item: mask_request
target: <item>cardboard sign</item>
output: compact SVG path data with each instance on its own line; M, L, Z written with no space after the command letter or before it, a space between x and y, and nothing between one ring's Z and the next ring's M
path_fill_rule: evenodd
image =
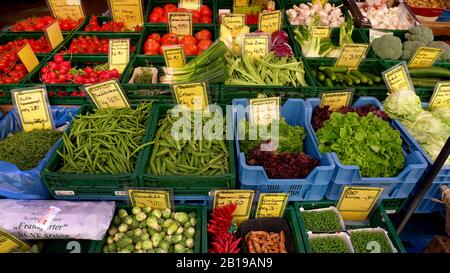
M117 81L116 79L96 84L88 85L83 86L83 88L89 95L92 99L98 109L102 109L115 108L115 109L130 108L130 106L125 96L123 91Z
M269 50L269 36L267 35L259 35L257 36L248 36L244 37L242 49L243 50L243 54L247 55L250 58L262 58L268 54Z
M64 38L61 31L58 21L55 21L49 25L45 28L45 31L47 38L49 41L53 49L54 49L60 44L63 42Z
M336 61L335 66L347 67L351 69L357 69L362 61L365 57L367 53L369 46L368 44L344 44L344 46L343 46L340 54Z
M249 5L249 0L233 0L233 7L248 7Z
M142 2L141 0L109 0L109 5L114 22L124 22L125 26L129 29L133 29L137 26L144 26L144 20Z
M167 208L171 209L171 192L168 190L160 190L138 189L129 189L128 192L129 199L133 207L150 207L153 209L158 209L162 210Z
M420 47L416 52L413 57L410 61L408 65L408 67L429 67L433 65L433 64L437 59L441 53L442 50L440 48Z
M393 36L393 32L386 32L373 29L369 29L369 40L372 45L373 40L377 38L379 38L385 35L388 35Z
M282 21L282 12L280 11L275 11L271 12L267 12L261 13L259 14L258 29L265 33L271 34L273 32L281 29Z
M36 56L29 43L27 42L18 53L17 53L20 59L25 66L28 72L32 71L39 65L39 61Z
M288 193L261 193L260 195L255 218L270 217L282 217L284 213L286 206L288 202Z
M235 220L237 224L239 224L249 219L250 214L254 196L254 191L250 190L216 190L214 193L214 204L213 208L214 208L230 204L236 204L237 207L233 215Z
M238 35L241 30L245 25L245 14L222 14L221 17L221 23L229 29L231 33L233 38L234 38Z
M450 81L439 81L436 85L432 96L429 104L429 108L432 109L439 107L445 107L450 108Z
M123 73L124 70L128 63L130 59L130 39L109 39L109 46L108 57L109 69L117 69L119 73Z
M81 2L81 0L47 0L48 5L54 17L60 19L66 19L77 20L81 19L86 17L85 16L84 11Z
M183 46L179 45L175 45L171 46L162 46L163 50L165 62L167 67L179 68L184 66L186 61L186 59L184 51Z
M179 3L179 8L184 8L190 10L196 10L200 9L200 8L202 4L202 0L180 0Z
M325 106L329 106L329 109L333 111L345 106L349 106L351 103L353 95L353 91L351 90L341 90L343 91L328 92L322 93L320 96L320 108L324 107Z
M173 33L179 36L192 35L192 14L188 12L169 12L168 14L169 32Z
M383 78L390 93L392 93L404 90L410 90L415 91L411 80L409 76L409 72L405 62L399 64L394 66L387 70L382 72Z
M23 131L28 132L37 129L53 129L54 127L53 118L50 109L48 101L47 94L45 87L35 87L28 89L18 89L12 90L12 95L14 100L14 104L17 109L20 119L22 125Z
M209 106L208 95L208 87L206 82L198 82L200 83L177 84L172 86L173 93L177 104L187 106L191 111L198 110L205 110Z
M273 97L271 98L263 98L251 99L249 100L250 110L250 114L249 119L252 124L261 125L269 125L274 120L280 120L280 97Z
M9 253L16 250L23 251L27 251L32 247L27 243L22 241L16 237L5 231L0 229L0 253Z
M366 187L355 187L345 186L342 194L338 203L337 208L341 214L344 220L354 220L356 221L361 220L366 220L372 209L376 203L384 188Z
M327 26L314 26L312 30L312 38L327 38L329 37L331 32L331 28Z

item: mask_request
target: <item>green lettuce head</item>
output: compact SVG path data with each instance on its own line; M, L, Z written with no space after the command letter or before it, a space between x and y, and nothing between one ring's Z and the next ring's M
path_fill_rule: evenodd
M389 94L383 104L385 112L387 112L390 118L394 119L405 120L405 119L410 120L415 120L417 115L423 111L420 99L413 91L409 90L404 90Z
M441 120L444 123L449 126L450 126L450 108L446 107L440 107L433 109L431 112L434 117Z

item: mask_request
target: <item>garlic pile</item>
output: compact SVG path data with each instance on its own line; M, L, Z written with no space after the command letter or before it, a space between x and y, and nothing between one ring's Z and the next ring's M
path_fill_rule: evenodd
M340 6L335 7L335 6L328 3L327 2L323 8L318 4L310 4L312 3L304 4L303 3L298 6L294 5L293 8L286 11L289 20L292 25L309 25L315 15L318 15L320 20L320 25L325 26L335 27L339 27L345 20L341 11Z
M372 28L381 29L409 29L413 25L405 18L404 14L399 7L388 8L385 5L380 7L371 6L364 9L360 9L363 16L369 19L372 25Z

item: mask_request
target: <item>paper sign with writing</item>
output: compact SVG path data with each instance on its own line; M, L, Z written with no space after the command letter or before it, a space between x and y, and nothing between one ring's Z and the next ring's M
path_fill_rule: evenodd
M269 36L267 35L259 35L257 36L248 36L244 37L242 49L244 54L250 58L262 58L268 54L269 50Z
M47 0L48 5L54 17L58 18L59 19L68 19L77 20L81 19L86 17L85 16L84 11L81 2L81 0Z
M115 109L129 108L130 106L126 98L122 89L116 80L111 80L97 84L87 85L83 86L83 88L89 95L92 99L98 109L116 108Z
M16 237L5 231L0 229L0 253L9 253L13 251L19 250L20 251L27 251L32 247L27 243L22 241Z
M141 0L109 0L109 4L113 19L116 22L123 22L127 28L132 29L138 26L142 26L144 23L143 9Z
M256 7L266 7L267 5L268 0L253 0L252 3L253 6Z
M123 72L129 61L130 57L130 39L109 39L109 49L108 53L109 69L117 69L119 73L123 73Z
M64 40L58 21L55 21L49 25L45 28L45 32L48 39L53 49L54 49Z
M249 0L233 0L233 6L236 7L248 7L249 5Z
M222 14L221 17L221 21L223 25L227 27L230 31L234 39L234 37L236 37L245 24L245 14Z
M183 47L180 45L173 45L171 46L166 46L162 47L163 49L164 56L165 62L167 67L179 68L184 66L185 64L185 56Z
M330 110L337 110L345 106L349 106L351 103L353 95L353 91L351 90L341 90L343 91L328 92L322 93L320 96L320 107L329 106Z
M431 110L432 109L440 107L446 107L450 109L450 81L441 81L436 84L429 106Z
M208 95L208 87L206 82L198 82L200 83L177 84L172 86L173 93L177 104L187 106L191 111L198 110L205 110L209 106Z
M263 32L271 34L272 33L276 31L281 29L282 21L282 12L280 11L274 11L270 12L259 13L258 29L262 31Z
M263 98L251 99L249 100L250 108L250 123L258 125L269 125L274 120L280 120L280 97L272 97L270 98Z
M366 187L355 187L345 186L342 194L338 203L337 208L341 214L344 220L354 220L356 221L361 220L366 220L372 209L376 203L384 188Z
M158 209L162 210L167 208L171 209L171 192L168 190L161 190L139 189L129 189L128 194L130 202L133 207L150 207L153 209Z
M312 37L315 38L327 38L329 37L331 32L331 28L327 26L314 26L312 30Z
M184 8L190 10L196 10L200 9L200 8L202 4L202 0L180 0L179 3L179 8Z
M405 62L403 62L394 66L387 70L382 72L383 78L387 87L389 92L393 93L404 90L409 90L414 91L414 87L410 78L408 69Z
M192 13L186 12L169 12L168 15L169 30L170 32L180 36L191 35L192 35Z
M45 87L36 87L28 89L18 89L12 90L12 94L14 102L14 104L18 111L23 130L23 131L27 132L36 129L53 129L54 127L53 118L50 110L48 101L47 94Z
M373 40L377 38L379 38L386 35L393 36L393 32L389 32L381 31L373 29L369 29L369 40L372 45Z
M29 43L27 42L17 53L20 59L25 66L28 72L30 72L34 69L39 65L39 61L36 56Z
M260 195L255 218L270 217L282 217L288 201L288 193L261 193Z
M335 66L338 66L347 67L351 69L357 69L362 61L366 56L369 46L368 44L344 44L344 46L343 46L340 54L336 61Z
M214 193L214 208L226 205L233 204L237 205L235 212L233 213L234 219L238 225L249 218L253 201L254 195L254 191L250 190L216 190Z
M440 48L420 47L416 52L413 57L410 61L408 65L408 67L427 67L432 66L433 62L434 63L441 53L441 49Z

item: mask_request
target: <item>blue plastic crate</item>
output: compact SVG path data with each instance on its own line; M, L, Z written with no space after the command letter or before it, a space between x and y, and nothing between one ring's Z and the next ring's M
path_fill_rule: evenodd
M358 166L354 165L343 165L338 158L337 153L331 153L336 165L335 173L333 175L332 180L326 194L327 199L334 200L338 200L345 185L359 186L380 187L384 188L383 192L379 199L407 198L422 175L425 170L427 165L425 160L419 152L411 150L408 146L409 137L400 130L403 141L403 145L405 158L405 168L395 177L385 177L373 178L361 177ZM382 105L375 97L361 97L352 105L356 107L370 104L383 109ZM308 121L311 122L312 110L320 104L320 98L311 98L306 100L308 111ZM314 137L317 146L318 144L317 136L311 126L311 131Z
M242 189L251 189L258 190L262 192L289 192L289 201L320 200L323 198L329 183L335 167L330 154L321 155L316 145L310 132L305 128L307 135L304 144L304 149L305 153L315 158L320 160L320 166L318 166L304 179L269 179L263 167L261 166L250 166L246 164L245 158L245 154L240 152L237 129L237 119L241 120L245 116L241 115L237 116L237 107L241 106L245 108L248 104L248 99L233 99L233 125L237 156L238 154L238 166L239 178ZM281 114L289 125L300 125L304 127L308 127L306 116L306 105L303 99L288 99L283 106L281 110Z

